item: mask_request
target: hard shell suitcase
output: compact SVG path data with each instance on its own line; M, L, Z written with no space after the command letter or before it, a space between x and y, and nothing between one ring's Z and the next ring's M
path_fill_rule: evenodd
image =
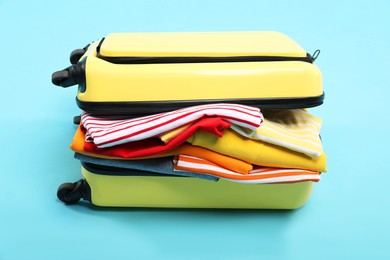
M78 84L77 104L81 109L96 113L130 113L134 114L157 113L189 106L222 102L235 103L265 108L293 108L312 107L322 104L324 96L322 86L321 72L313 63L319 52L311 55L287 36L278 32L262 31L263 32L153 33L114 33L72 53L70 58L73 65L52 75L52 83L65 87Z
M64 70L53 73L52 82L57 85L65 87L78 84L77 103L80 108L94 114L125 114L129 116L138 116L158 113L195 105L218 103L234 103L258 107L262 109L285 109L314 107L322 104L324 97L322 86L321 72L313 63L320 51L310 55L291 39L281 33L273 32L222 32L220 33L115 33L94 42L84 48L73 51L70 58L72 65ZM137 171L82 162L82 170L83 179L74 183L64 183L58 188L57 195L59 199L67 204L72 204L84 199L98 206L198 208L294 209L303 206L310 196L314 185L311 181L291 183L263 184L242 184L220 179L216 182L196 178Z
M74 183L64 183L58 189L57 195L60 200L68 204L76 203L81 199L86 200L97 206L126 207L148 207L171 208L203 208L258 209L295 209L304 205L311 195L314 185L311 181L281 184L255 184L251 185L236 183L221 179L216 182L189 177L175 176L169 176L158 174L130 171L126 169L111 167L104 167L87 163L82 163L82 174L84 178Z

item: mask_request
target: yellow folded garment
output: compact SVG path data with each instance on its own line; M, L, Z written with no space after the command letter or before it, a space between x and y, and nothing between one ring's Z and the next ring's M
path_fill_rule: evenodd
M224 130L223 137L217 137L202 131L198 131L190 138L186 141L193 145L203 147L208 149L231 157L236 158L255 165L272 167L289 168L304 169L322 172L326 171L326 155L324 154L317 158L312 158L301 153L295 152L285 148L260 141L252 140L242 136L230 129Z
M185 130L190 126L191 126L191 124L187 124L167 132L158 136L164 143L167 143L173 139Z
M153 158L169 156L183 154L198 157L212 162L232 171L238 172L239 173L246 174L253 169L252 165L238 159L234 158L221 154L215 152L201 147L194 146L185 143L174 149L164 153L153 156L147 158ZM106 156L96 153L87 152L84 150L85 136L85 132L83 131L81 126L79 126L73 138L70 148L75 152L86 155L94 157L109 159L126 160L125 158ZM130 160L143 159L147 159L144 157L142 158L133 158Z
M238 133L251 139L255 140L259 140L286 148L298 152L303 153L311 157L320 157L323 153L322 143L319 136L322 123L322 120L310 114L306 110L300 109L291 109L287 110L263 111L265 119L261 126L254 131L253 131L234 125L231 128Z

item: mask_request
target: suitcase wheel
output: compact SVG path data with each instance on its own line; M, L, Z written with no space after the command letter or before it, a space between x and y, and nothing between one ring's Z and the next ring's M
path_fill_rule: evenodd
M70 60L71 64L77 64L77 63L81 57L85 54L86 50L82 49L77 49L73 51L72 52L70 55Z
M90 190L89 186L85 180L82 179L74 183L64 183L59 186L57 190L57 195L58 199L68 205L77 203L79 200L83 198L83 199L90 200Z
M70 63L73 64L77 64L77 63L80 59L86 52L88 48L90 45L89 43L88 45L81 49L75 49L75 50L71 52L70 57Z
M79 125L81 122L81 116L74 116L73 121L73 122L75 125Z

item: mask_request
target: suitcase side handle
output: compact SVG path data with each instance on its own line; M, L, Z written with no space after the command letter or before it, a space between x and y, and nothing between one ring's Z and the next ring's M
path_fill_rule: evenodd
M54 72L52 75L52 83L55 85L63 87L69 87L74 85L79 84L81 92L85 91L85 69L86 59L83 59L83 60L74 65L72 65L62 70Z
M68 71L72 69L72 66L68 68L63 70L54 72L52 75L52 83L55 85L63 87L68 87L77 84L73 77L70 76L71 73Z

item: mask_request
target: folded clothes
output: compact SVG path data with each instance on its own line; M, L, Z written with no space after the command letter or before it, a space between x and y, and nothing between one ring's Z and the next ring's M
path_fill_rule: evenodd
M295 152L285 148L257 140L251 140L236 133L230 129L226 129L221 137L217 137L203 131L198 131L186 141L193 145L202 147L231 157L236 158L255 165L263 166L284 168L303 169L321 172L326 171L326 155L324 154L316 158L312 158L301 153Z
M175 148L182 144L198 130L207 131L210 135L221 136L224 130L230 127L231 124L218 117L206 117L198 120L170 142L166 144L159 139L155 137L132 142L105 148L99 148L95 143L89 142L84 142L84 150L88 152L102 154L100 155L127 158L131 158L148 157L163 153Z
M99 165L127 169L143 171L164 174L182 176L197 178L215 181L218 181L219 178L208 174L202 174L193 172L174 170L173 157L165 157L149 159L135 160L113 160L101 158L93 157L85 155L79 153L75 153L74 157L79 160L83 162Z
M279 110L267 112L264 112L265 118L261 126L254 131L240 127L232 124L231 129L248 138L255 140L259 140L287 148L297 152L303 153L313 158L321 156L323 152L322 144L319 136L322 120L310 114L306 111L302 109L293 109L289 110Z
M319 136L322 120L310 114L305 109L292 109L288 110L277 110L262 112L266 116L260 127L254 130L247 129L236 125L232 125L231 129L245 137L255 140L259 140L280 146L298 152L302 153L314 158L320 156L323 152L322 143ZM170 141L181 132L190 126L186 125L179 128L167 132L160 135L159 138L166 143Z
M195 146L185 143L184 143L179 146L166 152L157 154L147 158L154 157L164 157L174 155L183 154L190 155L202 158L210 161L230 170L244 174L247 174L253 168L251 164L245 162L231 157L226 156L204 148ZM82 130L82 126L79 126L74 136L70 147L74 152L92 157L98 158L102 158L114 160L132 160L131 158L129 159L118 157L107 156L97 153L88 152L84 150L85 138L85 131ZM110 148L115 150L115 147Z
M253 168L252 164L250 164L241 160L231 157L200 147L194 146L187 144L183 144L177 148L175 152L176 155L181 155L179 154L193 156L204 159L220 166L229 170L243 174L248 174Z
M285 183L290 182L311 181L318 182L320 179L320 173L318 172L298 169L293 169L273 168L257 166L246 175L243 175L223 168L218 165L203 159L184 155L175 156L174 169L180 171L185 171L209 174L232 181L244 183Z
M86 137L99 148L104 148L147 139L196 121L205 117L218 117L231 124L235 124L253 130L260 126L263 120L263 116L258 108L235 104L224 104L215 104L195 106L185 108L169 112L136 118L130 119L118 119L114 117L104 116L106 117L95 117L84 111L81 116L81 123L87 131Z

